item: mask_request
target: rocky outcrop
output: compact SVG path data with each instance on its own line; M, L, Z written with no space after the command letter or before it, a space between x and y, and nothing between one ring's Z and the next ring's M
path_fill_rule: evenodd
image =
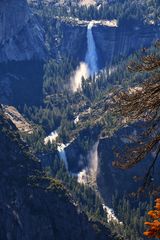
M11 120L18 130L22 133L32 134L33 132L33 127L20 113L16 108L12 106L6 106L8 105L4 106L3 105L4 114Z
M0 62L4 62L16 60L17 61L27 60L34 59L46 59L46 53L44 37L44 32L42 28L38 22L36 18L29 9L28 4L26 0L2 0L0 3Z
M70 195L58 181L47 177L42 173L40 163L29 151L29 150L21 140L13 123L4 115L1 106L0 108L0 189L0 212L1 216L0 221L0 239L7 240L13 239L20 240L34 240L35 238L39 240L72 240L76 239L78 240L113 239L108 236L108 231L104 227L97 223L89 222L86 216L77 209Z

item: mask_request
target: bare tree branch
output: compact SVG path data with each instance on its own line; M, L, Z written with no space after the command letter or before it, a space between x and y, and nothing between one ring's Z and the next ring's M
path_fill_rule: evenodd
M114 166L124 169L130 168L134 166L146 158L151 153L156 152L155 157L150 161L152 161L150 166L148 166L148 170L146 175L144 179L144 187L146 187L148 183L153 170L155 165L159 158L160 152L160 57L152 54L142 57L139 62L131 62L130 66L128 67L131 72L140 72L145 73L146 71L149 75L144 81L144 82L133 88L128 88L128 91L123 90L116 92L113 95L111 103L111 110L120 117L121 121L125 122L126 124L136 122L143 122L143 131L137 138L131 140L132 144L130 142L123 151L118 150L116 154L117 158L113 163ZM160 42L156 42L156 47L160 47Z

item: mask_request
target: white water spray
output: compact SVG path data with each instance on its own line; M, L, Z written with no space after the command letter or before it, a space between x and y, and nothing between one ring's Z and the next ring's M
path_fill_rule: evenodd
M98 166L98 147L99 141L97 141L93 146L89 153L87 157L88 159L88 167L87 167L80 172L77 176L79 178L77 178L79 183L81 183L85 184L90 183L94 184L96 181L97 172Z
M79 90L81 90L82 86L82 78L87 79L89 76L89 70L87 64L83 62L81 62L79 66L77 68L75 72L74 71L71 77L70 82L71 89L74 93L75 92Z
M59 135L59 127L58 129L50 133L51 134L44 139L44 143L46 146L49 142L51 144L55 142Z
M91 21L88 26L87 31L87 42L88 48L85 60L86 64L87 63L89 70L91 76L93 77L93 75L97 73L98 69L97 62L98 58L97 57L96 47L94 39L92 30L93 26L94 25L92 21Z
M123 225L123 222L120 222L119 220L116 216L113 209L110 208L104 204L102 204L102 206L104 210L107 214L107 219L109 224L110 222L115 223L120 225Z

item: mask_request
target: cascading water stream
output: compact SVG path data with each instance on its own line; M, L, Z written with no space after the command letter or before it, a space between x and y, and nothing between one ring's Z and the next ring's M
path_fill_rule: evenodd
M62 144L59 145L57 149L59 154L60 160L62 160L64 162L66 170L68 171L68 166L67 157L65 152L65 148L68 146L66 145L62 143Z
M98 69L97 63L98 59L97 55L95 42L94 39L92 30L93 26L93 22L91 21L88 26L87 29L87 52L86 54L85 61L88 67L90 75L93 77L93 75L97 73Z
M67 148L71 143L71 142L67 144L66 145L62 143L58 144L57 148L59 155L60 161L61 159L64 163L66 169L69 173L70 175L74 177L74 176L77 177L77 181L82 184L94 184L96 183L96 179L98 167L98 149L99 141L97 141L92 147L88 154L87 159L88 157L88 166L82 170L82 171L77 174L72 174L74 173L69 172L67 158L65 150L66 146ZM110 208L104 204L102 204L102 206L104 210L107 214L108 218L108 222L114 222L119 224L122 225L123 223L119 221L114 212L113 209ZM44 139L44 144L56 142L56 140L59 134L60 128L59 128L53 132L48 136ZM77 122L79 118L79 116L76 116L78 117L74 120Z
M61 159L64 163L66 169L68 172L68 164L66 155L65 150L65 148L71 143L69 143L65 145L64 143L59 143L61 144L58 144L57 148L59 155L60 161ZM54 131L48 136L44 139L44 144L47 145L50 141L50 144L53 144L55 142L59 135L60 128L58 128L58 129Z

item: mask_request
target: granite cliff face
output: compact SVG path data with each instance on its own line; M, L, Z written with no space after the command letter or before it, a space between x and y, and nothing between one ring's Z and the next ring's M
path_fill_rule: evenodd
M35 238L41 240L73 240L75 239L80 240L111 239L108 235L108 231L104 227L97 223L89 222L86 216L82 213L78 211L70 195L58 181L47 177L42 173L40 163L29 151L20 138L16 128L10 120L4 115L1 106L0 109L0 189L0 211L1 215L0 222L0 239L7 240L34 240Z
M46 55L46 52L44 38L44 33L42 28L38 22L36 18L29 9L28 4L26 0L2 0L0 3L0 62L4 62L13 61L13 60L18 61L34 59L45 59Z
M135 25L127 23L123 23L125 24L120 26L116 28L106 27L100 26L93 29L95 41L96 43L98 55L100 63L100 66L109 65L113 64L115 60L116 61L128 56L143 47L148 47L158 39L160 38L160 31L158 26L152 25L135 24Z
M92 29L95 42L96 46L96 49L98 57L98 64L99 68L103 68L105 66L110 66L116 61L126 57L143 47L148 47L158 39L160 38L160 31L158 26L152 25L134 24L125 23L117 27L109 26L104 26L96 24ZM84 61L87 50L87 26L84 21L84 24L72 21L68 24L67 20L62 22L54 21L54 25L59 24L59 28L63 37L59 43L59 47L60 51L66 54L79 61Z
M50 26L52 26L52 27L49 33L50 39L50 45L51 51L54 56L58 55L58 51L59 52L63 55L69 56L73 58L74 60L78 60L79 61L85 58L86 51L87 45L87 36L86 38L87 32L87 26L84 27L83 25L75 24L75 22L72 23L72 21L70 22L63 20L57 19L59 18L54 18L50 20ZM47 33L47 26L46 26L44 24L44 28Z
M45 33L39 22L39 21L36 17L31 11L26 0L2 0L0 3L0 102L3 104L15 105L22 104L36 104L41 101L42 93L43 64L44 61L47 57L47 53L45 45Z

